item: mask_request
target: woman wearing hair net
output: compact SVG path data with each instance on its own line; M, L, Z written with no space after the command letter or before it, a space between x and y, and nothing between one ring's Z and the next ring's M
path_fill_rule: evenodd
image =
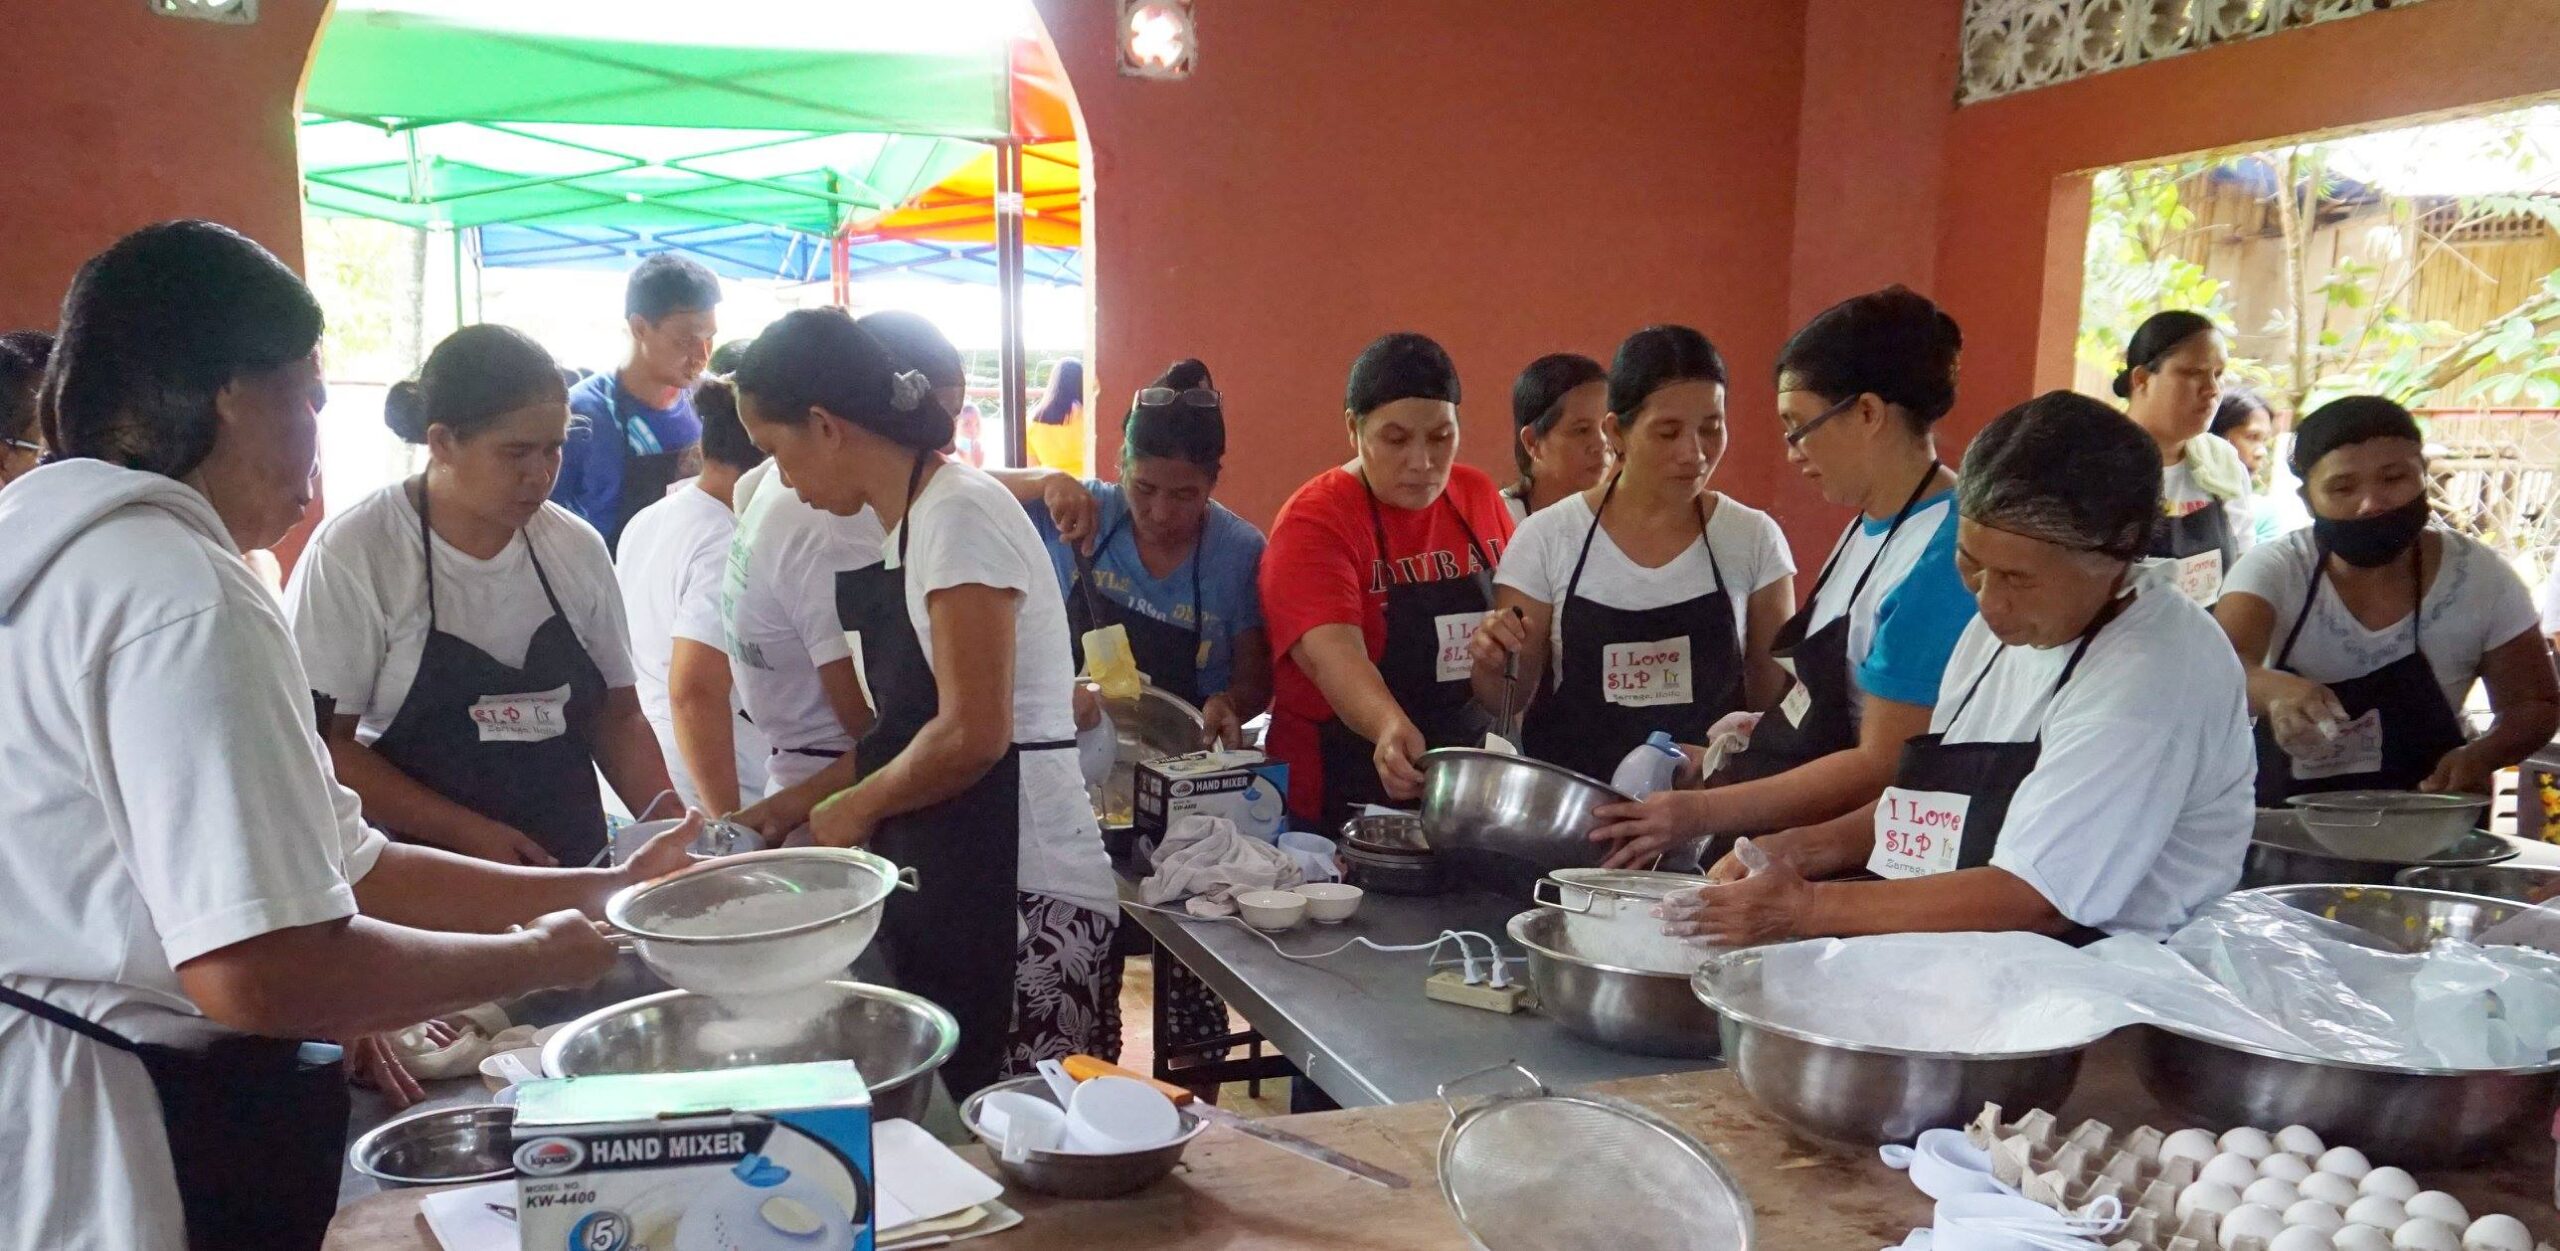
M1714 884L1665 903L1666 932L1726 945L1894 932L2031 930L2082 943L2115 932L2164 936L2237 884L2253 816L2253 765L2242 672L2210 616L2179 593L2169 575L2138 570L2158 508L2158 447L2124 416L2089 398L2055 391L2001 415L1968 448L1958 488L1958 567L1980 606L1948 664L1927 735L1909 740L1892 784L1872 806L1828 823L1745 842L1713 869ZM1829 881L1865 868L1884 881Z

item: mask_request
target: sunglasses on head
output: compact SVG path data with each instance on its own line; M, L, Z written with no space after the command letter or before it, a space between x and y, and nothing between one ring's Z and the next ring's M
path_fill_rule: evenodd
M1221 406L1221 399L1217 391L1204 387L1197 387L1181 390L1165 387L1147 387L1136 392L1136 408L1157 408L1168 407L1178 403L1195 408L1216 408Z

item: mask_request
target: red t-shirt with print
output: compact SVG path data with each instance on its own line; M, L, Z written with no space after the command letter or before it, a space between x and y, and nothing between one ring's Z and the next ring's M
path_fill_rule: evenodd
M1275 660L1272 722L1266 745L1272 756L1290 766L1290 812L1309 821L1320 813L1323 782L1315 728L1333 715L1325 696L1289 653L1308 631L1327 624L1359 624L1373 663L1384 654L1386 590L1400 582L1429 582L1490 572L1469 541L1470 531L1486 557L1498 561L1514 527L1493 480L1480 469L1457 464L1442 499L1419 511L1379 503L1375 510L1395 566L1380 552L1369 492L1359 477L1341 467L1330 468L1299 488L1279 511L1259 572L1263 612Z

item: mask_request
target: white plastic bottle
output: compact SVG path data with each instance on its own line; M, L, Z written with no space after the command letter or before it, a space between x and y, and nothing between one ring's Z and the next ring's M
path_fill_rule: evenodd
M1624 758L1612 775L1611 786L1635 799L1642 799L1654 792L1671 788L1684 755L1667 731L1656 731Z

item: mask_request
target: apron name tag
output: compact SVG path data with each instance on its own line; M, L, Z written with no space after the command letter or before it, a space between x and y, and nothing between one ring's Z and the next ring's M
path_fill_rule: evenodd
M1812 700L1807 687L1799 677L1791 685L1779 707L1789 725L1801 728L1805 714L1810 710Z
M469 710L481 742L539 742L559 737L567 731L566 706L571 696L571 687L565 684L550 691L483 696Z
M1474 612L1441 615L1434 618L1439 647L1436 666L1437 682L1467 681L1474 668L1469 643L1484 614Z
M1957 867L1963 839L1963 827L1972 796L1949 791L1918 791L1889 786L1878 799L1874 819L1875 843L1867 870L1891 881L1951 872Z
M2198 605L2211 606L2221 595L2224 576L2222 552L2216 549L2176 559L2176 582L2181 593Z
M1693 703L1691 676L1691 637L1685 635L1663 640L1608 645L1604 650L1602 686L1605 701L1630 708Z
M2344 724L2336 737L2323 744L2296 753L2289 751L2294 779L2306 781L2381 771L2383 763L2383 737L2380 709L2370 710Z

